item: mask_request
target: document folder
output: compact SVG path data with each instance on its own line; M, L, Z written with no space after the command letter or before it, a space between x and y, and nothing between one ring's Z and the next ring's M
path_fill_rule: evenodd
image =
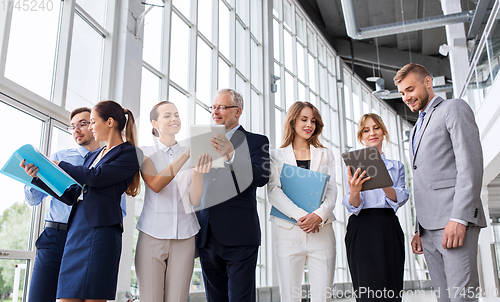
M27 144L16 150L5 164L0 171L1 173L25 184L49 195L46 191L31 183L33 178L26 174L24 169L19 166L20 162L25 158L27 163L32 163L39 168L37 175L42 181L60 197L68 187L74 184L81 186L70 176L66 172L56 165L48 158L31 145Z
M282 172L280 176L281 188L285 195L295 204L309 213L311 213L319 208L324 198L324 196L330 176L326 174L286 164L283 164ZM273 206L271 210L270 215L289 221L293 223L297 223L297 221L285 215Z

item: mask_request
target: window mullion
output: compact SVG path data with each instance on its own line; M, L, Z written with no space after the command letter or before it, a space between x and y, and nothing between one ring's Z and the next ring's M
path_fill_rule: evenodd
M197 24L196 24L190 28L190 45L189 49L190 53L189 78L189 89L190 93L188 109L189 112L188 115L191 121L195 121L196 115L195 116L196 109L197 89L196 85L197 73L197 67L196 69L197 61L197 51L198 47L197 40ZM195 10L192 14L197 17L197 0L187 0L192 2L191 8Z
M170 69L171 41L172 15L172 1L167 1L163 10L163 27L161 39L162 39L161 58L161 62L160 71L164 75L160 77L160 100L168 100L169 98Z

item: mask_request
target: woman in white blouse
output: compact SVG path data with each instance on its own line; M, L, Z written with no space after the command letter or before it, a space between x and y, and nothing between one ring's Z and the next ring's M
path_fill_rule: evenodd
M283 143L281 147L270 152L271 164L270 180L268 184L268 192L269 202L282 213L296 221L296 224L277 217L270 216L274 242L281 302L299 302L304 297L311 297L311 302L320 302L331 301L335 264L335 237L332 223L335 219L333 211L337 194L337 187L335 179L335 165L333 153L322 145L319 140L324 125L319 112L315 106L308 102L295 102L289 109L284 127ZM281 188L280 175L284 163L331 175L321 207L310 213L299 207L285 195ZM305 264L307 265L310 287L310 292L305 295L302 291L302 282Z
M362 116L358 124L357 139L367 147L377 147L393 182L393 186L384 188L362 191L362 184L370 179L370 177L363 178L366 172L361 173L359 168L352 175L350 169L346 169L347 179L346 187L347 193L343 199L343 204L349 212L353 214L349 219L345 241L348 261L354 288L358 293L357 301L374 301L373 296L377 297L377 301L401 301L400 294L403 288L404 261L405 257L404 242L404 235L395 212L408 201L409 194L405 187L405 169L403 164L396 160L386 159L382 148L384 139L389 141L388 132L381 118L376 114L370 113Z
M135 264L141 301L161 301L170 302L187 301L194 264L195 242L195 236L200 228L193 207L200 202L203 191L203 173L207 173L211 166L211 159L205 154L198 159L198 165L191 171L186 163L190 156L189 149L185 147L181 147L175 139L175 135L180 131L181 123L176 106L168 101L163 101L154 106L150 113L150 118L153 128L153 134L159 138L159 145L143 148L144 155L144 162L141 168L141 174L145 183L145 196L143 209L137 225L139 232L136 251Z

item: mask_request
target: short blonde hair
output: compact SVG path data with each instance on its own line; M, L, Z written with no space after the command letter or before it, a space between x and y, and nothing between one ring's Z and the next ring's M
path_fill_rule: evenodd
M291 105L287 113L286 118L284 125L283 138L283 142L280 148L283 148L293 143L296 134L294 129L296 120L300 115L302 109L307 108L311 108L313 112L313 116L316 120L316 126L315 130L307 142L317 148L325 148L318 139L321 134L324 126L321 115L319 111L313 104L309 102L305 102L297 101Z
M429 77L433 78L432 77L428 70L423 66L418 64L412 63L406 65L399 70L394 78L393 78L395 85L397 85L403 80L411 73L415 74L420 82L423 83L426 78Z
M375 124L381 128L383 132L386 139L386 143L390 142L389 134L387 129L381 117L378 115L374 113L367 113L362 116L359 121L358 124L357 138L359 142L363 144L362 138L362 134L364 129L366 126L366 122L368 118L371 118L375 123Z

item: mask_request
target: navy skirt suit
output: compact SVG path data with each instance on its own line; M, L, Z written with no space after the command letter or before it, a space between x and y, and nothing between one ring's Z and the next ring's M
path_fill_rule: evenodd
M58 165L84 187L83 192L83 200L77 200L83 191L79 186L73 186L67 189L62 197L57 197L39 178L32 181L62 201L73 206L68 223L68 234L61 265L57 294L57 298L94 299L101 299L114 300L116 294L118 270L121 252L122 238L122 211L120 205L121 196L126 190L133 177L139 170L143 155L139 149L126 142L109 150L94 167L90 168L103 149L101 148L87 155L83 166L74 166L66 162L61 161Z

